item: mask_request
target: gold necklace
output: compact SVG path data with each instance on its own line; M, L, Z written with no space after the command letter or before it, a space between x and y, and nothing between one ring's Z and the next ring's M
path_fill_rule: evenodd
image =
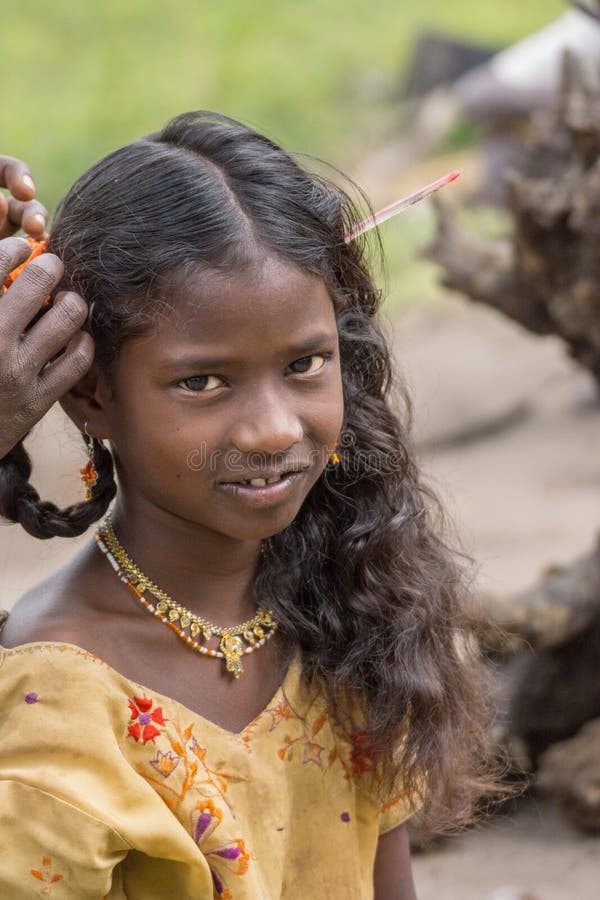
M152 582L129 557L117 538L108 514L95 535L98 547L107 558L117 575L134 593L146 609L162 621L195 651L204 655L224 659L227 671L237 678L243 673L241 657L255 652L271 638L278 626L270 612L260 607L254 617L241 624L229 627L216 626L177 603L164 591ZM206 647L200 642L209 640L213 635L220 637L219 650ZM146 592L152 594L158 602L154 605L142 595Z

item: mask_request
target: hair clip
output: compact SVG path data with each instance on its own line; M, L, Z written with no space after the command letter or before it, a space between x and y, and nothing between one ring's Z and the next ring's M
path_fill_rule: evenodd
M388 220L409 207L428 197L446 185L456 180L460 175L459 171L455 170L399 200L385 207L356 225L346 233L344 242L348 243L364 233Z

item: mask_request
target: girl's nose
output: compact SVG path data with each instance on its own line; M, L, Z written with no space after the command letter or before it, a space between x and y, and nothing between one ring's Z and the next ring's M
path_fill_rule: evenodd
M276 397L264 394L242 412L231 434L232 442L240 452L248 453L255 451L271 454L288 450L289 447L303 439L304 433L302 423L293 409Z

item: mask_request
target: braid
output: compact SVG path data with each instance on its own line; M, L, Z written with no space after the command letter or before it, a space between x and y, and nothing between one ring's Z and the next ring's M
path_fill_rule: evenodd
M84 533L91 524L103 516L116 492L112 453L100 442L94 439L94 462L98 475L97 482L92 489L91 500L77 503L61 510L54 503L41 500L38 493L29 481L32 469L31 459L21 440L0 462L0 515L9 521L19 523L29 533L35 537L43 539L54 537L74 537Z

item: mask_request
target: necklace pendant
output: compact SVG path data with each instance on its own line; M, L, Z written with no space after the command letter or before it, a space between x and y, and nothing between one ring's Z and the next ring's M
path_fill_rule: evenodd
M95 535L98 547L107 558L118 577L128 585L146 609L175 631L178 637L196 652L205 656L224 659L227 671L237 679L243 672L242 657L259 649L271 638L278 626L271 612L260 607L255 616L244 623L227 628L214 625L177 603L149 579L128 556L114 531L108 514ZM201 645L215 636L219 641L219 652ZM143 595L147 592L155 598L154 606Z
M243 671L243 667L241 661L241 657L243 649L243 644L239 637L226 633L222 637L220 644L220 649L224 657L227 671L233 674L235 678L239 678Z

